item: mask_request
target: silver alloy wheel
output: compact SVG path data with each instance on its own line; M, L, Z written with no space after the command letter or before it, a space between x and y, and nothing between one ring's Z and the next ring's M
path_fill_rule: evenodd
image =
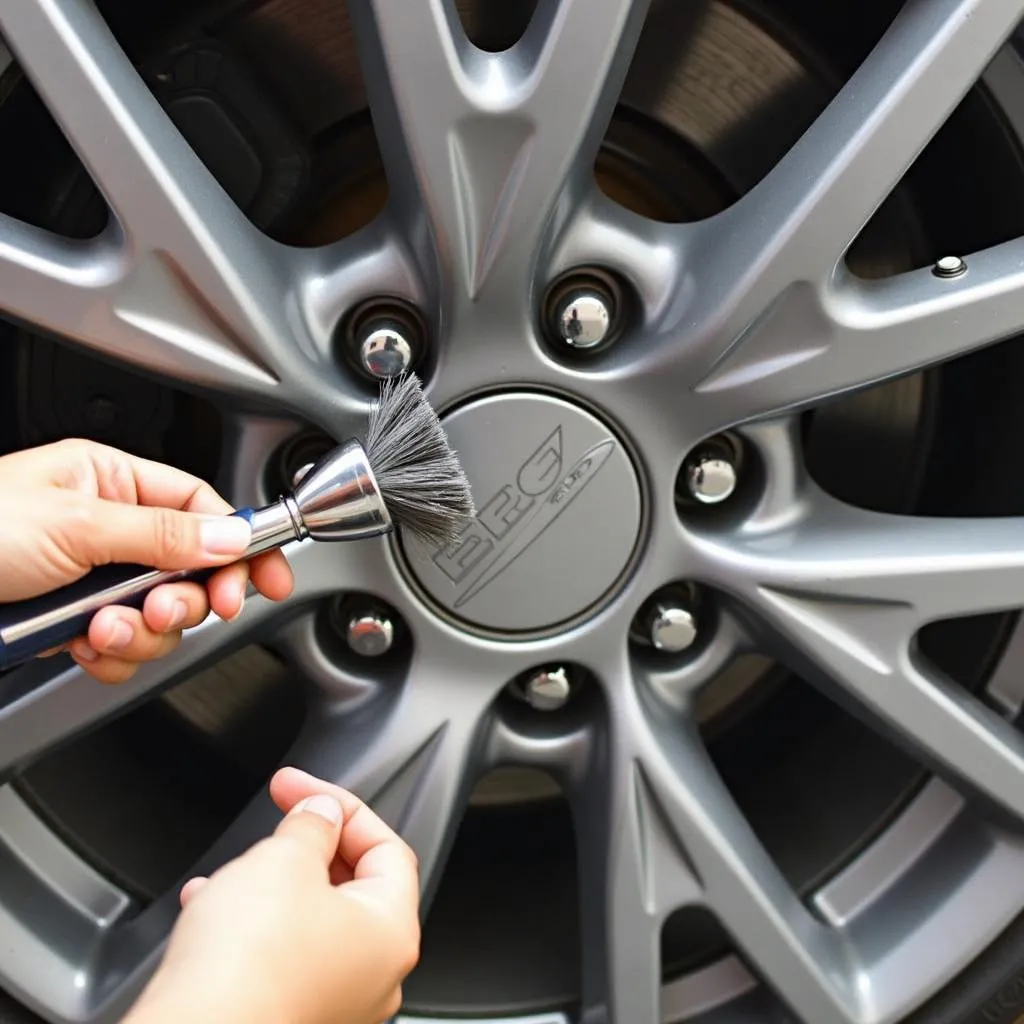
M400 826L421 855L427 897L433 892L471 784L491 764L546 767L566 790L581 837L584 1009L625 1024L687 1015L755 986L751 974L732 957L659 991L659 931L678 906L706 907L727 927L742 956L805 1021L896 1022L972 960L1024 906L1024 846L1009 830L976 818L954 788L975 792L1016 817L1024 813L1022 741L1003 716L956 690L914 657L913 638L925 623L1021 606L1024 525L1018 520L911 519L854 509L828 496L806 476L794 414L825 399L960 355L1018 331L1021 241L967 256L968 273L944 280L924 268L873 282L855 278L841 261L847 247L1024 14L1024 3L954 0L910 3L834 103L756 188L722 214L693 224L660 225L623 210L594 189L589 171L646 10L642 2L551 0L511 56L470 49L442 3L369 0L352 6L393 196L385 216L341 244L299 251L267 240L235 209L168 121L88 2L0 0L0 29L108 199L117 218L98 240L73 244L0 215L0 309L98 352L226 396L249 416L232 499L250 501L268 451L294 427L276 414L312 420L337 437L358 430L368 399L334 359L333 328L346 311L381 294L437 311L438 359L430 396L444 412L514 381L513 397L546 392L611 422L639 454L646 504L639 562L595 596L528 637L505 636L491 609L483 636L422 600L397 543L292 550L300 587L284 609L255 600L235 624L205 623L176 654L116 691L89 686L77 671L36 664L2 680L0 761L10 769L278 626L296 659L318 659L306 607L353 584L401 610L414 639L412 666L399 686L369 681L322 660L309 675L323 684L289 759L359 790ZM805 904L783 878L738 810L696 735L695 696L724 664L748 650L770 651L898 737L939 774L866 853ZM4 793L5 874L66 922L64 947L41 948L37 924L18 901L3 900L2 984L52 1020L113 1020L153 962L175 908L173 892L136 915L124 895L69 854L10 791ZM535 334L535 296L562 273L595 263L620 273L639 293L643 322L591 365L559 362ZM652 671L630 658L625 637L648 595L682 578L726 595L713 641L673 669ZM762 467L763 486L740 520L679 520L673 490L683 458L699 441L738 428ZM503 714L497 699L511 679L551 661L571 661L592 673L602 696L553 737ZM272 810L257 798L208 856L208 867L268 829ZM895 935L885 895L941 887L947 898L905 914ZM1023 694L997 672L989 689L1015 711ZM956 932L959 942L936 953L934 929ZM501 367L484 344L501 324Z

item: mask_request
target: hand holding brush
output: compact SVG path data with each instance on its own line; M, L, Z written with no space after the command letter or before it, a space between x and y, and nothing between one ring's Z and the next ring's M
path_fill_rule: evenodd
M241 610L240 594L248 578L266 596L281 600L291 589L290 573L280 554L269 554L289 542L304 539L339 541L377 537L399 527L442 544L473 511L468 482L415 375L386 383L370 415L364 443L349 439L314 465L293 492L260 509L240 509L227 518L198 515L228 508L207 486L183 473L87 442L68 443L0 458L0 503L10 509L0 534L6 562L0 584L0 636L0 670L73 642L71 651L82 666L109 682L130 676L134 663L167 653L182 629L202 621L210 607L229 618ZM97 671L95 648L87 642L110 615L114 608L142 643L124 645L106 673ZM37 499L24 492L35 481L40 492ZM33 517L27 521L22 510L33 505ZM151 628L154 617L166 632ZM196 583L208 583L206 597ZM172 605L181 621L172 621Z

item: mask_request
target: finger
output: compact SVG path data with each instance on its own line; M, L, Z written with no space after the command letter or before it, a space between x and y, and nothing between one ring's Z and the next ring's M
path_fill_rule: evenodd
M89 626L87 637L89 646L100 656L109 655L125 661L136 662L150 661L165 656L177 647L181 637L180 632L162 633L154 631L148 627L141 612L131 608L111 606L102 609L94 616Z
M407 911L417 912L419 898L419 885L417 861L413 851L388 825L354 794L294 768L282 768L272 778L270 788L272 798L283 811L289 809L296 800L306 799L310 794L324 794L334 797L342 806L345 823L338 846L338 853L353 869L354 880L383 880L387 883L385 897Z
M197 876L189 880L182 888L179 897L181 907L184 908L206 884L209 878L202 876Z
M282 812L287 813L296 805L314 795L321 793L332 796L340 802L346 818L354 814L361 804L360 800L349 792L298 769L288 767L281 769L272 777L270 784L271 797ZM354 880L353 867L338 853L331 864L330 877L332 884L339 885Z
M56 529L58 541L62 541L69 559L74 562L86 559L92 565L115 563L136 563L161 569L197 568L231 563L243 555L251 538L251 527L243 518L229 515L203 515L162 507L149 507L99 499L85 501L74 509L75 514L61 517Z
M219 571L211 577L207 584L210 605L213 611L224 621L231 621L238 617L242 610L249 582L249 565L245 562L239 562Z
M138 670L139 664L108 655L99 655L85 640L77 639L70 644L70 654L77 664L89 675L101 683L114 685L127 682Z
M352 882L354 879L354 873L352 867L345 862L339 855L335 857L330 866L329 872L329 876L332 886L338 886Z
M419 883L418 862L411 848L366 805L362 803L351 817L347 817L338 850L342 858L353 866L353 881L370 883L374 889L379 887L381 895L405 912L415 915L419 902Z
M192 628L203 622L209 613L209 603L206 589L198 583L177 583L159 586L147 595L142 610L143 618L148 628L157 633L165 633Z
M286 838L299 842L315 853L327 870L335 858L342 829L343 811L340 802L330 794L314 794L298 802L286 815L275 830L275 837Z
M42 658L49 658L61 653L63 653L68 650L68 644L64 644L50 648L40 653L35 657Z
M97 495L96 472L93 462L94 450L105 447L94 442L76 438L68 438L4 455L1 464L4 476L23 488L42 487L55 487L77 490L90 495Z
M69 458L87 463L96 476L98 497L117 502L185 510L197 514L223 515L232 512L231 505L211 487L199 478L159 463L129 455L116 449L92 442L76 440L58 443L47 448L51 461L65 472ZM257 559L254 586L270 600L280 601L290 596L294 583L291 570L282 554L273 551ZM244 598L244 588L239 598L224 596L223 618L237 613ZM207 560L197 564L212 564Z
M250 577L255 588L268 599L275 601L283 601L291 595L294 587L294 578L292 570L283 553L279 551L260 556L250 561Z
M233 511L229 503L204 481L195 476L159 462L137 457L108 446L86 442L82 452L90 461L96 480L99 497L114 501L212 514L225 514Z
M269 786L271 797L282 812L287 813L296 804L309 796L324 793L335 797L341 804L346 818L352 815L361 802L354 794L297 768L287 767L279 769L272 777Z

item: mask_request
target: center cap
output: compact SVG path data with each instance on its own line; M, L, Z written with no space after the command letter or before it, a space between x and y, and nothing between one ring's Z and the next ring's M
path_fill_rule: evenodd
M642 519L641 489L632 461L617 436L594 415L562 399L522 391L489 396L461 407L442 420L449 438L469 478L477 510L455 543L439 548L404 539L409 566L425 591L447 612L472 625L490 631L529 633L544 631L585 614L606 599L622 577L636 548Z

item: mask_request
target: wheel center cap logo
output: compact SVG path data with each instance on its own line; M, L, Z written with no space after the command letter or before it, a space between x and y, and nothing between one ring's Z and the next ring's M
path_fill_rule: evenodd
M501 576L564 512L596 476L618 446L610 437L590 447L563 473L563 429L560 424L519 467L514 480L504 484L478 511L465 527L457 540L436 550L432 561L456 587L458 594L452 605L458 610Z
M485 396L461 406L442 418L446 432L469 478L478 510L451 543L440 547L401 534L400 547L407 568L433 601L468 627L521 638L551 631L596 607L611 593L630 565L642 522L642 497L636 472L624 443L598 417L565 399L551 395L513 391Z

